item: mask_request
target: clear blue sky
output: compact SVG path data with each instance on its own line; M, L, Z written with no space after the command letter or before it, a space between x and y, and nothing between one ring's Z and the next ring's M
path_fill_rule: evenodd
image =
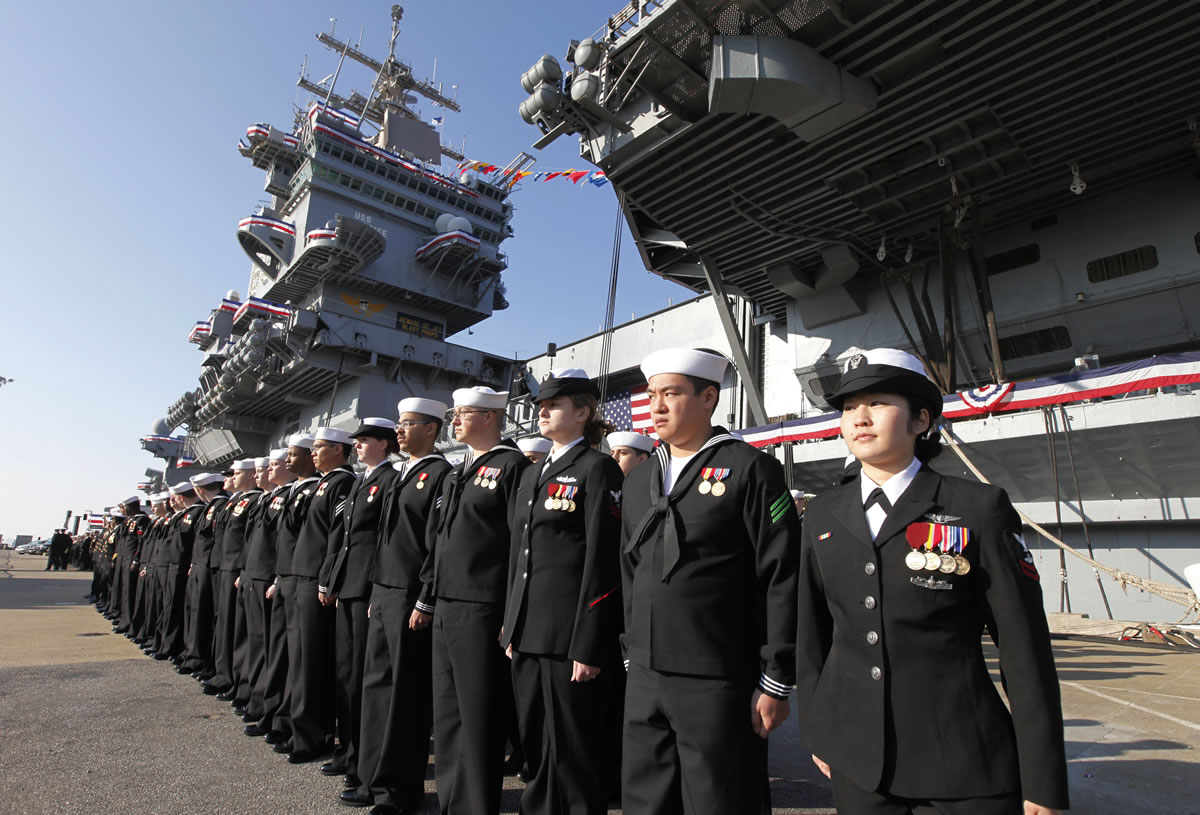
M162 466L138 442L180 394L196 387L201 353L185 337L231 287L245 293L250 267L235 238L236 223L263 199L263 176L234 150L247 125L262 120L288 130L295 105L309 98L294 86L305 55L314 82L334 71L337 57L314 40L337 17L336 34L353 38L367 53L386 54L390 2L58 2L7 4L0 67L9 102L0 144L6 162L0 197L0 221L6 233L0 267L5 303L0 321L0 375L15 381L0 388L0 424L6 441L0 465L0 533L47 536L68 510L97 510L132 494L145 468ZM468 156L503 164L534 141L538 132L518 118L521 73L545 52L562 59L569 40L592 35L622 2L496 2L492 0L407 0L397 53L427 78L437 62L437 80L458 85L462 114L448 113L443 137L457 146L465 135ZM453 341L524 358L597 330L603 319L616 204L612 188L529 182L515 194L514 237L502 245L511 262L505 277L512 307ZM626 232L617 313L619 322L691 296L690 292L646 273ZM584 167L575 138L563 138L538 156L540 168ZM337 88L367 90L371 75L348 61Z

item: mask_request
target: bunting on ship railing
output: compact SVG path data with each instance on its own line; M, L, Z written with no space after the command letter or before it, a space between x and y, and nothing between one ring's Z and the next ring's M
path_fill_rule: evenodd
M609 183L605 172L601 170L596 171L569 169L533 171L505 169L485 161L469 160L457 164L458 173L473 171L485 176L493 176L490 180L494 183L511 187L520 181L528 179L534 182L549 182L557 179L568 180L577 185L581 181L599 187Z
M1025 410L1049 405L1082 402L1146 391L1165 387L1200 383L1200 352L1160 355L1152 358L1095 369L1019 382L994 385L944 396L943 416L950 420L975 418L995 413ZM776 444L830 438L840 436L840 413L832 412L802 419L774 423L739 431L748 443L760 447Z

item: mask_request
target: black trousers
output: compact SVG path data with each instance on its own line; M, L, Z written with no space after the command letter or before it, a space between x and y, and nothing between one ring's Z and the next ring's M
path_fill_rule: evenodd
M334 654L334 609L320 604L317 578L298 576L293 578L295 587L292 603L288 610L288 645L289 657L288 678L293 747L297 750L320 751L333 743L335 707L334 694L335 677Z
M374 803L392 806L402 811L418 808L424 799L424 785L429 763L429 741L432 725L432 625L420 631L410 630L409 621L419 591L375 584L371 596L371 614L368 620L362 681L362 704L357 766L362 783L359 790L372 795Z
M276 592L270 603L265 657L266 663L258 685L263 705L263 717L259 724L266 729L282 733L289 738L291 734L290 709L288 694L288 666L289 662L288 637L287 598L295 589L295 580L291 577L280 577L276 587ZM265 580L262 584L264 593L270 584Z
M207 672L213 672L214 597L211 570L204 564L193 564L188 580L188 622L186 641L186 649L189 660L195 669Z
M433 706L436 755L435 772L441 815L494 815L499 812L507 719L513 702L509 664L497 642L503 621L503 605L439 598L432 626Z
M220 570L217 574L217 581L214 587L215 623L213 640L214 666L215 673L211 683L223 689L232 687L235 683L233 654L234 644L234 628L237 604L237 591L233 584L237 574L231 571Z
M522 745L531 776L521 797L521 815L602 815L608 811L605 774L608 725L608 702L611 698L609 673L605 670L589 682L571 682L573 661L563 656L527 655L514 651L511 670Z
M345 765L347 774L358 775L358 749L361 719L362 687L368 625L367 609L371 599L367 596L359 598L339 598L334 612L335 622L335 705L338 746L334 753L334 762Z
M148 621L148 625L152 625L150 632L152 649L157 652L161 652L163 643L163 622L167 613L165 604L166 588L168 577L168 567L164 565L151 565L151 572L153 576L154 592L153 611L154 617L152 621ZM148 574L148 580L152 576Z
M167 567L167 571L163 601L163 611L161 620L162 646L157 650L170 656L181 655L184 649L184 643L186 583L187 579L186 567L172 564Z
M247 608L252 580L247 576L241 576L239 584L235 586L233 640L232 647L232 662L235 702L244 707L253 715L259 716L262 709L250 707L253 683L249 673L250 664L249 657L250 648L247 618Z
M124 567L123 558L117 556L111 560L108 569L110 573L109 586L109 611L120 615L122 611L122 605L125 594L125 578L127 571ZM121 619L118 615L118 624Z
M841 815L1020 815L1023 811L1023 802L1018 792L992 797L983 798L943 800L916 800L897 797L884 792L863 790L835 769L830 773L837 811Z
M134 617L136 609L137 593L137 588L139 584L138 573L134 569L132 559L120 559L118 563L123 576L123 592L120 621L121 627L131 629L134 623Z
M135 612L133 623L133 632L137 638L150 640L157 616L156 597L158 586L153 566L138 566L139 574ZM143 567L147 571L143 577L140 572Z
M243 671L249 687L249 699L247 711L261 720L265 713L265 695L270 636L273 623L272 614L274 602L265 598L265 592L271 581L243 577L241 588L242 606L245 615L246 633L246 646Z
M750 703L756 680L748 675L744 680L665 674L633 664L627 676L623 754L623 813L627 815L725 815L729 813L769 813L769 791L767 775L767 741L757 736L751 728Z

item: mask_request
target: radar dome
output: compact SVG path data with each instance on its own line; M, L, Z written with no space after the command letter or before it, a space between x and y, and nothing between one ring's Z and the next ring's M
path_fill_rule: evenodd
M455 216L450 221L448 225L448 231L452 232L457 231L464 232L468 234L473 234L473 228L469 220L461 216Z
M171 431L171 426L165 418L161 418L152 425L150 435L169 436Z
M236 302L240 302L241 297L239 292L235 290L230 290L225 294L225 298Z
M449 231L449 225L455 216L450 213L443 213L435 220L435 228L438 233L444 233Z
M586 38L577 45L574 50L574 62L580 68L586 71L590 71L599 65L602 55L601 47L591 38Z

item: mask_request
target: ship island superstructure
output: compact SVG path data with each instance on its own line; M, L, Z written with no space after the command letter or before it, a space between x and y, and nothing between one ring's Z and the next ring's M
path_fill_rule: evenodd
M340 58L335 73L320 84L301 76L298 85L315 96L286 131L267 123L252 123L237 145L238 153L264 174L268 203L236 220L236 238L252 263L247 296L231 290L187 336L204 352L199 384L172 404L143 445L168 462L167 481L181 463L217 469L234 458L261 455L292 433L327 425L353 427L360 416L393 416L397 400L413 394L448 399L452 389L479 384L504 390L512 375L512 361L447 341L507 305L502 275L508 264L500 245L512 234L509 186L470 176L449 176L440 170L441 155L462 158L412 106L420 96L442 111L458 111L460 105L394 55L403 9L394 6L389 54L380 61L325 32L317 39ZM347 60L367 67L375 76L368 93L336 94L336 84ZM185 442L165 431L186 427Z

